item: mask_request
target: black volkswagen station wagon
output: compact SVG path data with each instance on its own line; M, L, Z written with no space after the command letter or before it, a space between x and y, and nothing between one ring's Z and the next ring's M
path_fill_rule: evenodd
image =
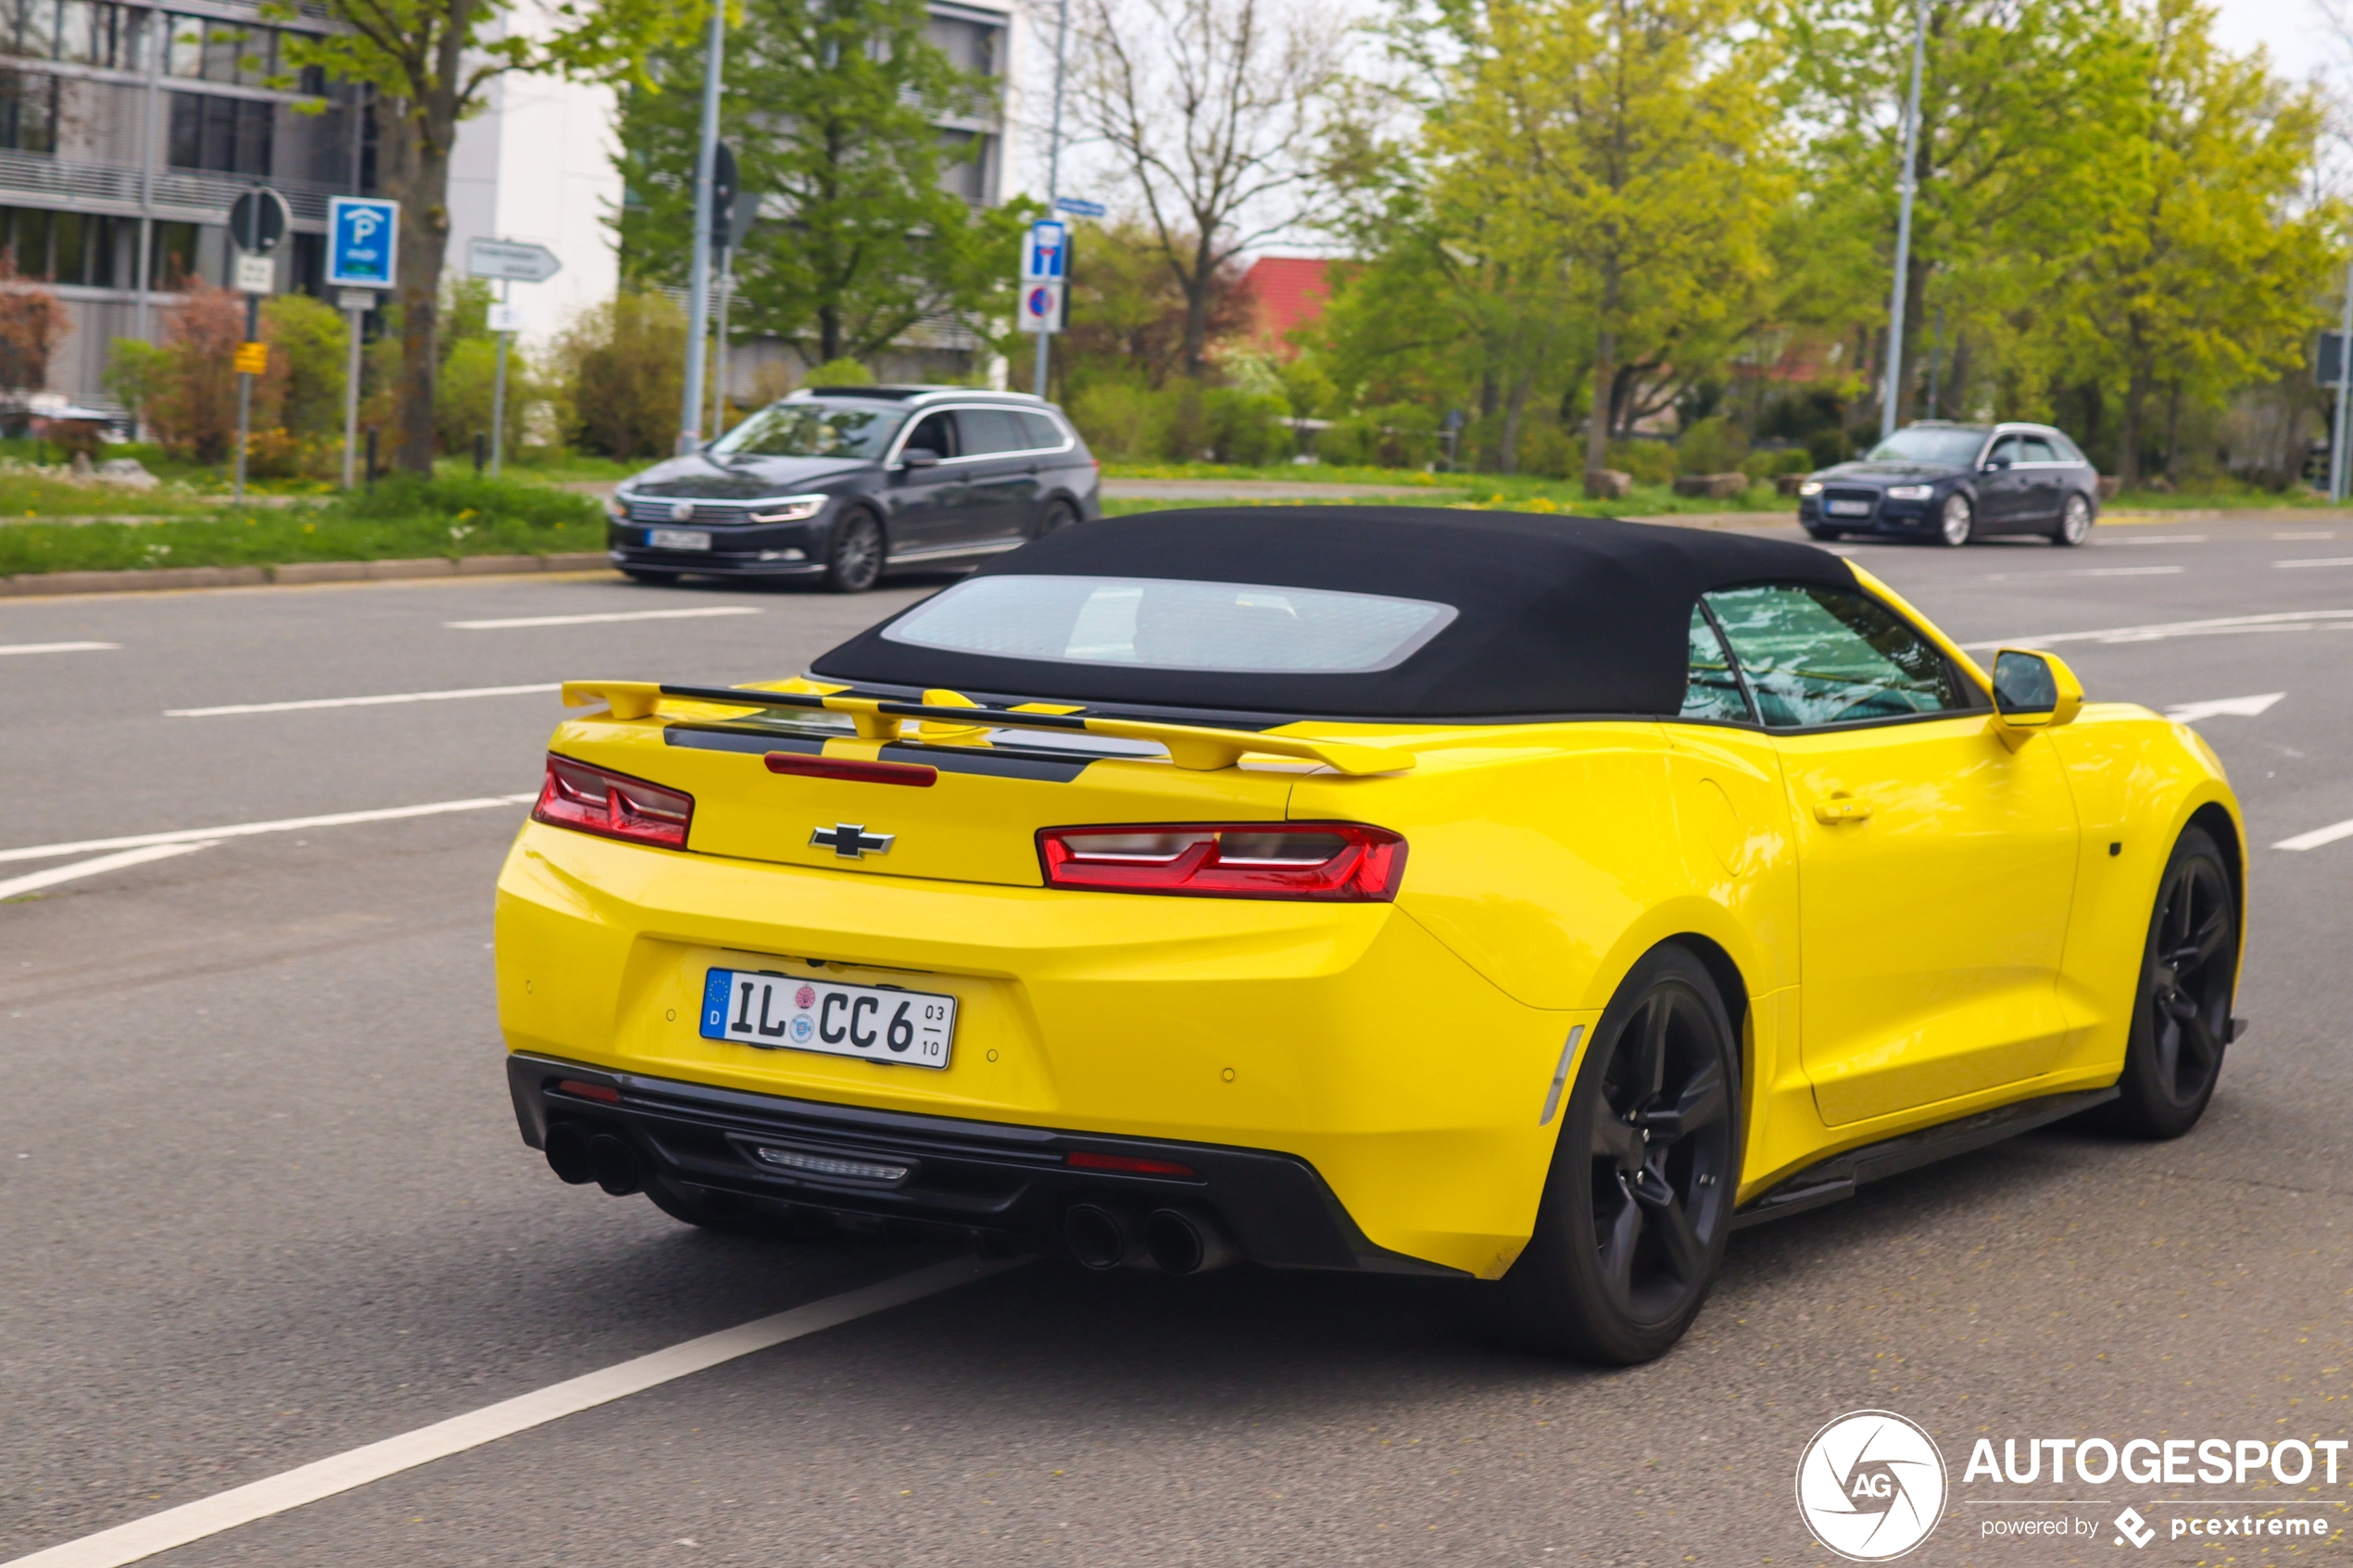
M835 592L863 592L890 569L960 567L1082 520L1101 517L1099 464L1058 408L1025 395L929 386L804 387L755 414L696 454L673 458L622 482L609 504L609 547L613 565L636 581L666 584L685 575L770 580L817 578Z
M1862 458L1817 471L1800 483L1800 521L1814 538L1828 541L1849 533L1920 539L1957 547L1982 534L2041 534L2064 546L2082 545L2097 518L2097 472L2066 435L2048 426L2016 422L1985 426L1919 420L1891 435Z

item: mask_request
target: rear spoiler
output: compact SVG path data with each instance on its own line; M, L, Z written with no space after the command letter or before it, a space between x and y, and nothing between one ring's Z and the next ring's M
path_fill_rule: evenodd
M1414 753L1394 747L1261 734L1254 732L1040 710L920 703L840 693L781 692L677 685L639 682L583 681L563 683L560 700L569 708L603 700L615 719L631 720L653 716L663 698L750 709L832 711L850 716L862 739L899 740L905 720L928 721L967 729L988 726L1074 732L1160 744L1176 767L1193 771L1214 771L1235 765L1245 753L1310 760L1348 775L1370 775L1406 771L1416 765Z

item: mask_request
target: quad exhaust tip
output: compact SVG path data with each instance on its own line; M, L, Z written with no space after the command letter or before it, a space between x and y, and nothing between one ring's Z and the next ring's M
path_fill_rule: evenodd
M1075 1204L1064 1215L1063 1238L1074 1258L1086 1269L1107 1273L1141 1260L1144 1254L1141 1234L1132 1216L1119 1210L1093 1203Z
M1063 1239L1073 1257L1089 1271L1107 1272L1125 1267L1151 1267L1174 1275L1188 1275L1227 1267L1240 1261L1240 1252L1218 1220L1205 1210L1190 1206L1156 1209L1139 1221L1133 1213L1108 1204L1080 1203L1065 1211Z
M586 1154L595 1182L609 1195L619 1197L631 1195L642 1190L642 1173L635 1151L625 1140L610 1133L599 1133L586 1139Z
M596 1173L589 1158L587 1137L576 1125L558 1122L547 1129L544 1141L544 1153L550 1169L566 1184L577 1185L586 1185L596 1180Z

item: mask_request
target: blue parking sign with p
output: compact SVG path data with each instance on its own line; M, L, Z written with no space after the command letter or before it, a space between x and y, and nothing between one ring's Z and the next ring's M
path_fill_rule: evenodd
M339 196L330 199L327 282L330 286L387 290L395 286L398 217L398 202L375 198Z

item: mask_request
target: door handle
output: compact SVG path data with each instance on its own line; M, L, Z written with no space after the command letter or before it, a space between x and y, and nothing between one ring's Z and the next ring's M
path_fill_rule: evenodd
M1814 813L1818 821L1826 824L1836 824L1863 822L1871 816L1873 808L1868 803L1843 792L1818 800L1815 803Z

